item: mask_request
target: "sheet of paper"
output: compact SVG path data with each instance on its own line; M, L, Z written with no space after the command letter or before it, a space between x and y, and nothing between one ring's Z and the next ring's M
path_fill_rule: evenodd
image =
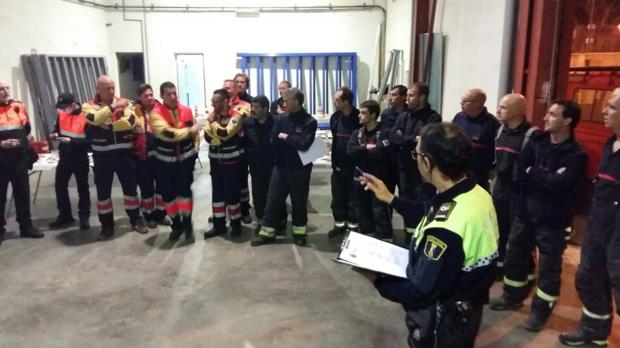
M350 265L373 271L403 278L407 278L406 271L409 260L409 250L384 241L355 232L350 232L348 236L343 242L341 251L336 261Z
M312 162L326 155L327 153L327 147L324 141L321 137L315 137L314 141L310 148L306 151L298 151L299 156L304 166L305 165Z

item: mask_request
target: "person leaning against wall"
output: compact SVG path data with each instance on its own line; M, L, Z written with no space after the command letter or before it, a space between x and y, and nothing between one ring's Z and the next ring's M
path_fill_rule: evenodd
M355 269L373 282L380 294L387 299L402 304L406 311L406 323L409 329L408 343L412 347L474 347L476 336L482 319L483 306L489 299L489 287L493 284L498 232L496 215L490 195L476 183L476 179L467 175L467 169L472 153L470 141L461 128L453 124L435 123L422 128L416 148L409 152L423 180L432 185L438 192L429 203L425 214L413 233L413 238L409 248L409 263L407 267L407 280L363 270ZM380 200L389 204L403 216L417 209L416 203L407 198L394 196L382 181L369 174L364 174L361 183Z

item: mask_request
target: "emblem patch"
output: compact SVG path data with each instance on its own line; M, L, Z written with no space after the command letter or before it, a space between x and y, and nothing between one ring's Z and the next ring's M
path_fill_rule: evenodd
M237 126L238 122L238 119L234 118L230 121L233 126Z
M424 254L429 258L435 261L440 259L447 248L447 246L444 242L433 236L427 236L427 237L424 249Z
M446 202L441 204L434 216L434 219L439 221L443 221L447 220L451 212L456 204L455 202Z

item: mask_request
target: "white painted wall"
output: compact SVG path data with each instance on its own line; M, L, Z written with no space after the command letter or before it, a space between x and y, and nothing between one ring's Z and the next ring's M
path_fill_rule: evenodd
M36 127L30 96L21 65L20 58L22 54L30 54L33 49L40 54L62 55L107 56L109 52L107 41L105 25L105 14L103 10L83 6L59 0L1 0L0 5L0 21L3 26L2 48L0 52L0 79L6 80L11 85L13 98L23 100L28 108L31 119Z
M127 18L146 19L147 52L149 80L154 87L167 80L176 81L175 53L202 53L205 58L205 81L208 100L213 89L220 88L224 79L232 77L238 71L237 66L236 54L240 52L251 53L299 53L322 52L358 52L358 93L360 100L366 97L370 75L377 76L378 60L378 36L384 16L380 10L367 11L348 11L313 13L262 13L257 17L238 17L233 13L207 13L133 12L125 14ZM109 47L111 57L117 52L141 52L139 23L123 21L122 12L107 12Z
M494 114L499 100L507 91L510 72L510 49L511 43L514 0L439 0L435 20L435 32L443 32L447 37L445 49L442 114L444 120L449 121L460 109L460 99L466 90L470 88L482 88L487 93L487 108Z
M389 55L387 53L391 49L398 49L403 51L402 57L400 74L397 83L407 85L410 73L409 69L411 53L411 37L412 15L413 0L387 0L386 7L387 11L386 32L386 66Z

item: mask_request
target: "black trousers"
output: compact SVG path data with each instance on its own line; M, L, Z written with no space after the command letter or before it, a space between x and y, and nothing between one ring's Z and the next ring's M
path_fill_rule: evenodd
M242 216L249 216L251 208L250 201L250 194L248 182L249 171L248 167L249 165L246 159L243 158L240 165L240 186L241 194L240 198L241 206L241 210Z
M233 229L238 229L241 225L241 209L240 205L241 193L242 171L240 161L228 161L222 162L217 159L210 159L210 163L212 183L212 198L213 224L215 229L222 231L226 230L226 215L230 220L230 224Z
M554 303L560 293L561 282L562 256L566 246L565 229L534 224L528 221L527 217L520 216L513 219L507 247L504 268L504 292L511 301L522 301L527 297L529 290L527 279L530 272L530 264L526 261L531 258L531 254L535 247L539 249L538 291L532 302L532 310L547 314L553 307L549 305Z
M11 183L14 197L16 213L16 219L19 224L20 231L27 231L32 225L30 209L30 194L28 170L30 163L30 158L24 154L23 156L19 156L9 163L4 161L0 162L1 169L0 172L0 234L4 234L6 222L5 218L8 184Z
M184 223L191 222L193 206L193 201L191 187L193 180L193 173L195 161L197 156L192 156L180 162L165 162L158 159L157 164L158 185L161 182L161 190L167 215L173 220L173 229L177 228L179 224Z
M580 325L594 330L595 335L604 339L610 335L613 316L612 293L615 298L617 312L620 316L620 207L612 202L604 202L595 200L590 213L588 227L581 251L581 260L576 274L575 283L579 297L584 307Z
M356 201L354 198L354 192L355 186L360 184L353 182L353 172L349 170L339 170L334 167L331 177L331 186L332 200L331 204L332 214L336 223L348 223L357 224Z
M137 183L140 189L141 207L141 211L144 217L148 221L153 221L160 222L166 214L165 209L165 205L157 203L158 196L163 198L161 191L161 184L158 184L159 179L157 173L158 170L157 159L153 157L149 157L147 160L135 159L137 174Z
M392 237L392 227L389 207L386 203L379 201L371 191L365 191L363 187L356 182L356 185L354 189L354 196L357 202L356 206L360 232L364 234L374 233L378 236L383 237Z
M446 303L441 306L439 312L439 316L434 319L437 321L435 334L422 338L416 337L416 331L414 327L409 327L410 331L408 342L410 347L415 348L442 348L446 347L463 348L474 348L475 342L483 316L483 305L476 305L466 312L462 312L458 311L455 304Z
M60 218L66 220L72 220L73 218L71 205L68 188L69 179L74 175L77 187L78 195L78 215L80 219L88 219L91 207L89 185L88 181L89 165L88 153L82 153L80 154L61 154L55 174L55 189L57 206Z
M510 233L511 224L510 205L510 199L499 199L494 197L494 205L496 210L498 225L499 232L498 251L499 256L498 259L498 266L503 268L504 264L505 257L506 251L506 246L508 241L508 237Z
M308 221L307 214L307 202L309 191L310 178L312 170L312 164L299 169L286 169L278 167L274 167L270 180L265 213L262 226L275 229L281 220L282 214L282 207L285 203L287 197L290 193L292 208L292 223L294 227L305 227Z
M115 172L121 185L124 196L124 202L125 210L130 219L132 225L141 219L139 201L137 194L136 172L133 154L129 152L115 152L106 154L95 153L93 157L94 161L94 168L95 182L98 200L97 206L99 219L103 229L110 229L114 227L113 206L111 198L111 191Z

